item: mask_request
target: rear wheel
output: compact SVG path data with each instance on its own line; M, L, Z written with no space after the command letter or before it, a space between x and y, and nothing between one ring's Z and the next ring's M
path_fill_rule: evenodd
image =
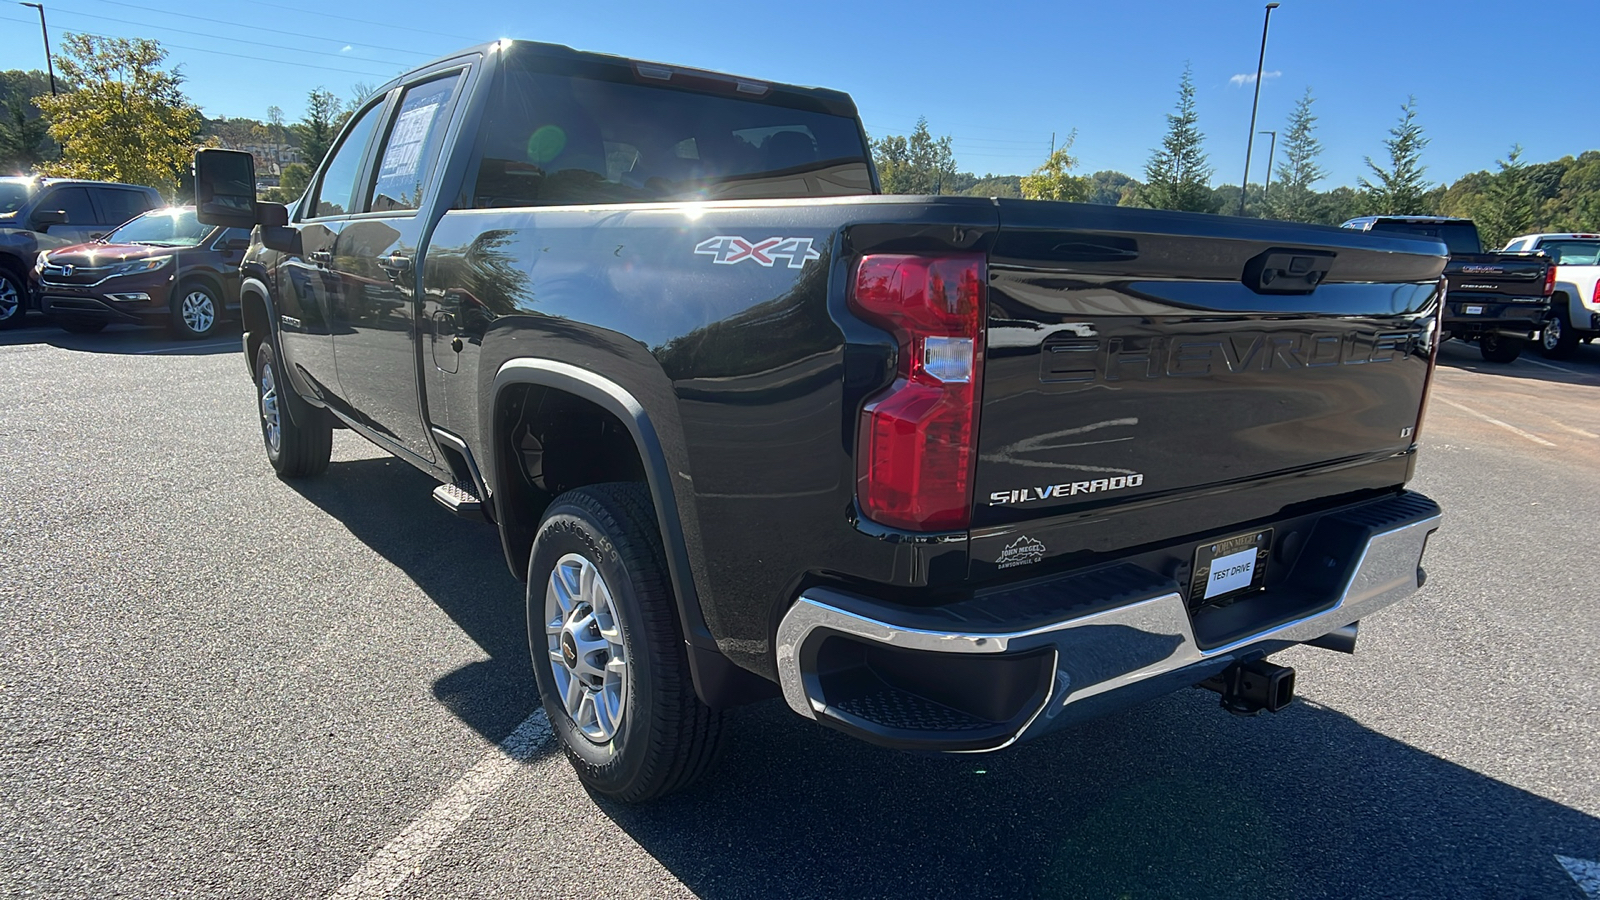
M1579 340L1568 319L1568 313L1565 309L1557 308L1554 314L1546 324L1540 338L1540 352L1549 359L1567 359L1575 355Z
M20 326L26 318L26 291L22 279L14 272L8 268L0 267L0 329Z
M703 704L693 690L662 543L647 488L639 483L609 483L578 488L555 498L539 528L530 559L527 601L530 648L538 686L550 723L583 784L595 792L623 802L648 801L688 786L709 769L720 743L721 715Z
M1521 354L1525 341L1521 339L1492 333L1485 333L1479 340L1480 352L1484 360L1499 363L1509 363L1517 359Z
M59 327L68 332L78 334L87 334L100 332L106 328L109 323L104 319L74 316L54 316L54 321Z
M325 413L302 403L298 420L289 414L288 404L295 401L291 393L293 389L283 377L269 341L264 341L258 349L255 368L258 391L258 407L264 444L270 463L281 479L321 474L328 466L331 455L332 430Z
M221 299L214 289L202 282L190 281L179 285L173 293L171 304L170 329L179 338L192 340L205 338L215 333L221 321Z

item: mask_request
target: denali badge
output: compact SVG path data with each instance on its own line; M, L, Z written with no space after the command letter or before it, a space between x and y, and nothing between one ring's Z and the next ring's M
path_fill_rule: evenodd
M694 249L695 254L712 256L714 264L732 265L748 260L753 261L764 267L773 267L775 259L785 259L790 269L802 269L807 261L819 259L820 253L812 247L813 239L794 237L772 237L759 241L750 241L740 236L718 235L700 242Z
M996 560L997 567L1003 569L1023 565L1036 563L1042 560L1046 551L1045 545L1039 541L1021 535L1017 540L1004 548Z
M1017 504L1081 494L1117 490L1142 486L1144 475L1138 473L1118 477L1025 488L1008 491L991 492L989 505Z

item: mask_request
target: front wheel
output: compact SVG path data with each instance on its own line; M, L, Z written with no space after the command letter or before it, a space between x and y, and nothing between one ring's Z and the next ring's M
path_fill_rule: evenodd
M593 792L624 802L648 801L688 786L709 769L720 743L721 715L701 702L693 689L663 548L648 490L639 483L608 483L574 489L555 499L546 512L530 556L527 603L530 649L539 691L552 727L582 782Z
M171 305L170 328L175 337L188 340L202 339L215 333L220 323L222 306L220 297L215 290L202 282L190 281L179 285L173 294Z
M293 402L292 387L283 377L269 341L264 341L258 349L255 369L261 430L269 461L281 479L321 474L327 469L331 455L332 430L324 412L301 403L299 421L289 414L288 403Z
M26 318L27 296L23 280L8 268L0 266L0 328L8 328L20 326Z
M1480 353L1485 361L1500 363L1509 363L1517 359L1522 352L1525 341L1521 339L1492 333L1486 333L1479 338Z
M1571 358L1576 352L1579 340L1568 319L1567 310L1558 308L1555 313L1545 325L1540 340L1540 352L1547 358L1562 360Z

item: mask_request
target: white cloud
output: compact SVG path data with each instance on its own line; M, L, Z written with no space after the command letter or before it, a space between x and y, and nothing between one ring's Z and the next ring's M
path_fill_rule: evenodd
M347 44L342 48L340 52L348 52L353 49L352 45ZM1235 76L1236 78L1242 76ZM1272 74L1278 74L1277 72Z
M1242 73L1233 75L1229 81L1232 86L1239 87L1254 84L1257 77L1252 73ZM1263 80L1267 80L1275 78L1281 77L1282 72L1277 70L1262 73Z

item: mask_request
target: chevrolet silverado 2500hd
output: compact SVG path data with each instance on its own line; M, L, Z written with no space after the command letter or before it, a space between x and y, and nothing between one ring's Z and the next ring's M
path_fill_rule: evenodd
M681 787L707 769L729 706L778 695L799 715L883 746L942 751L989 751L1179 687L1208 686L1236 713L1278 709L1293 697L1293 673L1265 657L1300 642L1351 651L1358 621L1419 588L1423 547L1441 519L1434 502L1407 489L1438 338L1444 246L1434 241L1266 221L1049 202L879 195L866 139L847 95L528 43L498 42L443 59L393 81L353 115L295 212L255 201L249 156L205 149L195 160L201 220L255 228L240 282L244 337L268 460L284 478L324 472L334 426L348 427L437 479L436 500L458 514L496 523L509 567L524 579L534 674L553 728L585 783L605 795L638 801Z

